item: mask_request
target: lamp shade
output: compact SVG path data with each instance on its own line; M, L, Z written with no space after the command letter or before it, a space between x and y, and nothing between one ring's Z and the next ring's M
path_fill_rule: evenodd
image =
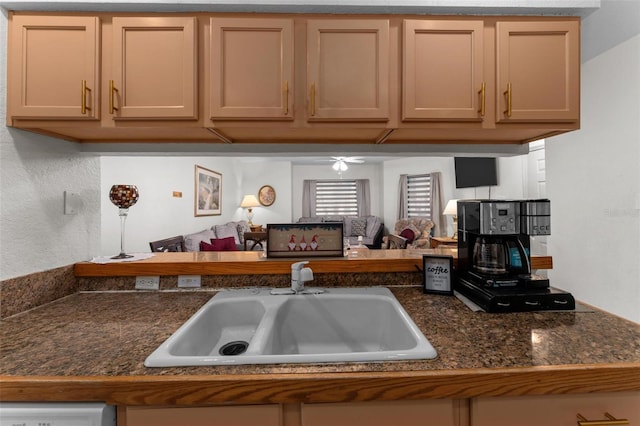
M443 215L451 215L456 216L457 214L457 199L451 199L453 200L449 200L443 212Z
M244 196L241 202L240 207L245 208L251 208L255 207L260 206L260 204L255 195L244 195Z

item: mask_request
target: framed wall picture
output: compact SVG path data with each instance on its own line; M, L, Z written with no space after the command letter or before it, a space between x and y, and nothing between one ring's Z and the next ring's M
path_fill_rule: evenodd
M275 201L276 197L276 193L273 187L269 185L263 185L259 190L258 195L258 199L261 205L266 207L267 206L271 206Z
M197 165L195 167L195 205L194 216L200 216L221 215L222 174Z
M424 293L431 293L451 295L453 294L453 257L445 255L423 255L423 272L424 278L423 287Z

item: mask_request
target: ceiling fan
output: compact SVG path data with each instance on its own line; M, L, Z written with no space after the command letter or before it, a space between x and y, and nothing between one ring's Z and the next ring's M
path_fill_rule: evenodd
M340 172L345 171L348 169L347 163L360 164L364 163L363 157L346 157L341 156L337 157L330 157L333 159L328 161L334 161L334 164L332 166L333 169Z

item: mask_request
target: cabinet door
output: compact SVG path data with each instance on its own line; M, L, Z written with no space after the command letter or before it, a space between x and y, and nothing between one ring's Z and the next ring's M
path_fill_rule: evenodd
M618 419L627 419L630 425L640 425L640 392L623 392L616 393L570 395L480 398L473 400L471 404L471 426L494 426L507 425L530 426L550 425L557 426L576 426L578 419L578 414L589 420L608 420L604 414L608 413Z
M113 84L109 86L110 112L114 118L152 119L156 118L177 119L197 119L197 66L196 17L122 17L113 19Z
M378 426L400 425L405 426L461 426L467 424L468 417L461 408L459 400L417 400L415 401L398 401L321 404L302 404L302 426L351 426L355 425Z
M496 114L498 122L564 122L577 121L579 117L579 76L580 72L579 41L580 30L578 22L560 21L562 22L498 22L496 27L497 45L497 109Z
M199 407L184 407L180 408L168 407L164 408L142 407L126 407L125 422L126 426L180 426L184 425L193 426L282 426L281 406L273 404L274 405Z
M292 119L293 79L293 21L289 19L211 18L211 60L210 67L211 87L210 102L211 118L244 119Z
M11 18L11 36L8 61L9 67L8 94L10 117L17 118L60 119L94 119L99 117L98 104L99 74L98 70L99 42L99 21L98 17L34 16L16 15Z
M404 20L403 54L403 120L455 121L480 121L484 115L485 93L483 78L483 21L448 21Z
M307 70L308 110L309 120L382 121L388 121L389 112L389 20L328 20L309 20L307 24Z

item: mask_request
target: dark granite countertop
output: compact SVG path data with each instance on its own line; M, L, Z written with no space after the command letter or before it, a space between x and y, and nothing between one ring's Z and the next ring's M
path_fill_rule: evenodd
M393 292L438 352L438 359L430 361L302 365L293 364L281 365L168 368L147 368L143 366L144 359L207 301L214 296L216 292L90 292L76 294L23 314L3 320L1 324L0 373L4 375L44 376L95 375L217 374L287 373L339 371L398 371L542 366L631 362L640 362L640 326L601 311L493 314L474 313L453 297L423 294L418 288L393 288Z
M336 373L391 373L401 373L403 377L466 373L483 374L514 371L548 371L547 367L563 369L589 369L622 366L634 375L629 377L631 389L640 389L640 325L596 309L579 312L542 312L499 314L475 313L454 297L423 294L419 287L397 287L393 292L438 352L438 358L430 361L409 361L366 363L265 365L170 368L145 368L143 360L216 292L208 291L136 292L85 292L72 295L36 309L0 321L0 373L5 384L0 384L0 399L14 398L15 392L5 387L7 383L23 383L24 387L42 376L66 383L74 378L94 377L96 381L153 377L184 380L220 377L242 379L246 377L293 379L299 376L308 379ZM458 395L453 391L441 395ZM119 400L110 393L113 402Z

